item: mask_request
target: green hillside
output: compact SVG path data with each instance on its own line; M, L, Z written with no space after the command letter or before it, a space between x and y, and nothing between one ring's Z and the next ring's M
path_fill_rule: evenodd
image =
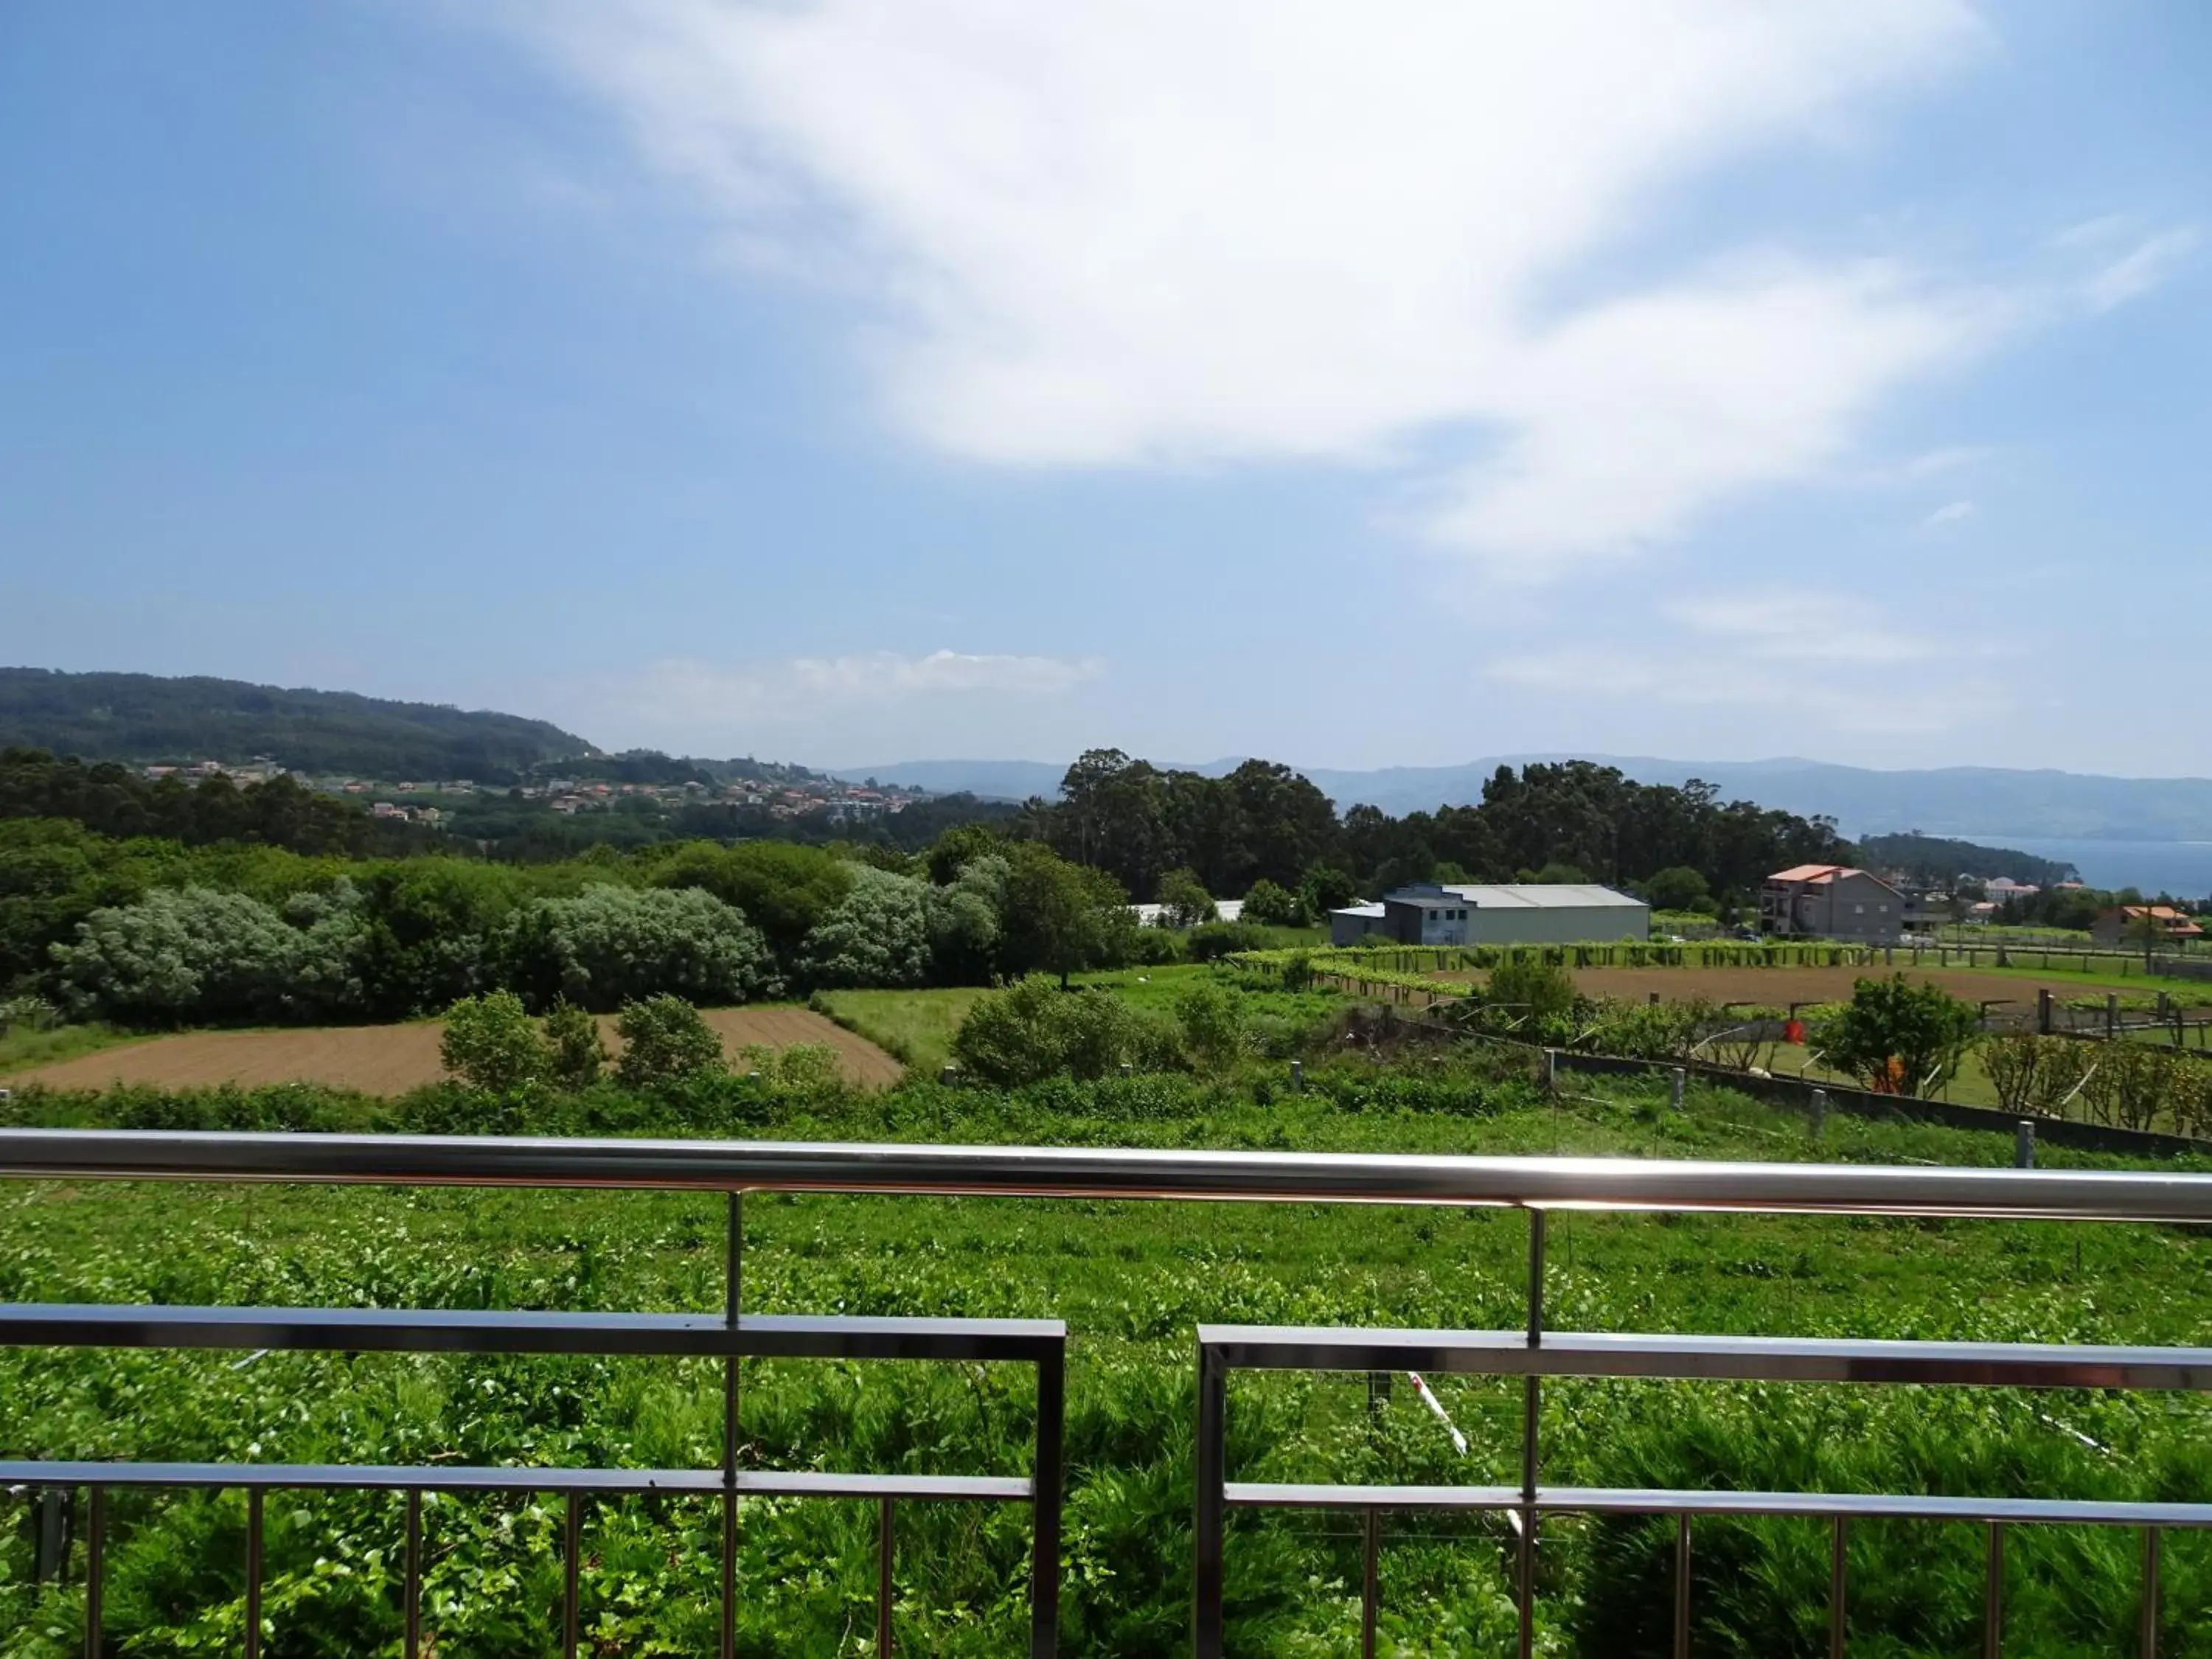
M171 678L131 673L69 673L32 668L0 668L0 745L26 744L95 761L161 762L209 759L238 763L266 755L291 769L387 778L461 778L499 782L541 763L594 752L588 741L546 722L501 714L304 689L284 689L212 678Z

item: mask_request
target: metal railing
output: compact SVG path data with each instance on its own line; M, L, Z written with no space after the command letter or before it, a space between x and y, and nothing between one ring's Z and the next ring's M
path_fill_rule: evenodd
M1990 1528L1985 1653L1996 1653L2004 1527L2042 1520L2143 1528L2146 1540L2142 1652L2155 1652L2159 1529L2212 1526L2212 1504L2075 1504L2060 1500L1550 1488L1538 1483L1542 1376L1670 1376L2212 1390L2212 1351L1545 1333L1543 1328L1546 1213L1573 1209L2198 1224L2212 1222L2212 1175L1655 1161L880 1145L0 1130L0 1177L709 1190L730 1194L728 1293L723 1316L34 1306L0 1309L0 1341L15 1344L684 1354L727 1360L724 1468L681 1471L0 1462L0 1482L89 1489L88 1649L97 1651L103 1489L129 1484L244 1486L252 1523L270 1486L371 1486L409 1492L409 1651L417 1641L421 1491L550 1491L568 1495L565 1626L574 1651L579 1506L592 1492L679 1492L723 1495L723 1642L732 1643L736 1498L754 1492L872 1498L883 1507L882 1562L889 1567L890 1504L910 1498L1029 1500L1034 1507L1031 1652L1051 1653L1056 1638L1063 1397L1062 1328L1048 1321L830 1320L739 1315L743 1191L1511 1206L1530 1212L1528 1324L1517 1333L1365 1332L1201 1327L1194 1632L1199 1655L1218 1654L1225 1509L1316 1505L1363 1510L1370 1522L1365 1621L1371 1645L1378 1517L1391 1509L1491 1509L1519 1516L1522 1650L1530 1647L1538 1522L1553 1512L1678 1515L1676 1651L1687 1651L1690 1516L1780 1514L1829 1517L1836 1542L1831 1651L1841 1652L1844 1529L1853 1517L1900 1516L1977 1522ZM1039 1366L1036 1474L1030 1481L738 1471L737 1357L804 1354L844 1357L1004 1358ZM1526 1388L1521 1485L1511 1488L1268 1486L1227 1482L1223 1441L1227 1371L1244 1366L1522 1375ZM258 1613L258 1527L249 1525L249 1614ZM887 1640L888 1595L878 1602L878 1637Z

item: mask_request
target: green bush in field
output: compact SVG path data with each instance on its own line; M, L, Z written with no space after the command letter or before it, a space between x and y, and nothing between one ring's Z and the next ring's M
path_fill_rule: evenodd
M1533 1024L1570 1013L1580 999L1571 974L1559 963L1531 957L1514 957L1504 961L1493 969L1480 995L1485 1005L1525 1013Z
M1302 895L1285 889L1273 882L1264 878L1255 882L1245 896L1240 920L1260 926L1306 927L1315 919Z
M1814 1021L1811 1046L1829 1066L1862 1079L1875 1092L1919 1093L1956 1071L1959 1061L1979 1036L1978 1011L1929 983L1917 982L1899 973L1886 980L1857 980L1850 1001Z
M1266 948L1271 941L1265 928L1241 921L1234 923L1211 922L1191 930L1184 943L1183 953L1187 960L1196 963L1213 962L1229 956Z
M744 1045L738 1052L735 1070L745 1075L756 1074L768 1085L793 1092L813 1092L841 1087L844 1080L836 1050L828 1044L797 1043L779 1048L758 1043Z
M659 995L625 1006L617 1021L617 1030L625 1045L615 1073L618 1080L628 1087L645 1089L690 1079L718 1074L726 1070L721 1042L692 1004L672 995Z
M270 1018L281 1010L290 981L300 937L271 907L243 895L191 886L180 890L159 890L130 905L96 910L78 927L76 945L54 947L64 994L75 1012L154 1024Z
M1158 882L1158 900L1162 908L1162 925L1179 928L1192 928L1217 920L1216 901L1189 868L1178 868L1166 872Z
M1182 1031L1185 1048L1194 1062L1202 1070L1222 1070L1234 1064L1243 1050L1246 1035L1246 1013L1243 999L1234 988L1210 978L1188 985L1176 996L1172 1008Z
M588 1087L599 1082L609 1056L596 1018L585 1010L563 1000L556 1003L543 1020L543 1038L551 1052L550 1071L553 1082L572 1091Z
M513 947L522 981L542 994L550 992L588 1008L607 1011L646 996L665 994L706 1004L742 1003L763 990L774 975L763 937L738 909L702 889L642 889L596 882L571 899L540 901L520 919Z
M806 935L797 963L798 975L806 984L828 988L920 986L928 980L932 965L929 885L925 882L865 866L856 866L853 888Z
M441 1060L447 1070L474 1088L501 1095L514 1094L546 1081L554 1070L554 1056L521 1000L512 992L500 991L459 1000L447 1011L441 1039Z
M1176 1035L1152 1016L1103 990L1060 991L1048 979L1032 975L1006 990L981 998L968 1013L952 1038L951 1053L963 1071L987 1082L1011 1087L1061 1075L1086 1079L1106 1077L1125 1064L1152 1070L1173 1060L1176 1046Z

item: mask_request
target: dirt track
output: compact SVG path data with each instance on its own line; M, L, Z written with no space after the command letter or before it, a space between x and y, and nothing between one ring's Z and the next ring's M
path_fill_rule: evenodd
M6 1077L10 1087L38 1083L58 1088L96 1089L119 1083L177 1088L234 1084L247 1086L308 1081L379 1095L395 1095L441 1079L440 1024L428 1022L400 1025L319 1028L300 1030L200 1032L143 1041ZM902 1071L898 1062L880 1048L805 1008L778 1006L705 1011L704 1017L732 1058L746 1043L782 1048L803 1042L825 1044L836 1049L847 1077L866 1086L882 1086L896 1081ZM602 1020L611 1047L615 1047L611 1021Z

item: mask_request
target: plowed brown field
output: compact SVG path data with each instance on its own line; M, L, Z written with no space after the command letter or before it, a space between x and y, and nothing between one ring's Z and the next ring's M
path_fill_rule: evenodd
M1593 968L1571 971L1577 987L1587 994L1639 1001L1656 992L1667 1001L1705 998L1722 1003L1747 1003L1771 1006L1849 1000L1856 980L1901 970L1915 980L1933 983L1968 1001L2005 1001L2033 1006L2039 987L2046 983L2061 1000L2102 997L2102 990L2059 975L2049 979L1952 969L1900 969L1793 966L1790 967ZM1435 976L1463 982L1486 978L1480 973L1454 971ZM2187 992L2176 991L2178 999L2194 1001Z
M399 1025L319 1028L300 1030L198 1032L140 1042L7 1077L11 1087L37 1083L57 1088L97 1089L120 1083L177 1088L234 1084L247 1087L281 1083L309 1082L374 1094L395 1095L441 1079L440 1024L427 1022ZM847 1078L865 1086L884 1086L899 1079L901 1065L882 1049L807 1009L794 1006L704 1010L704 1018L732 1057L747 1043L779 1048L800 1043L823 1044L835 1049ZM601 1021L611 1048L617 1047L610 1021Z

